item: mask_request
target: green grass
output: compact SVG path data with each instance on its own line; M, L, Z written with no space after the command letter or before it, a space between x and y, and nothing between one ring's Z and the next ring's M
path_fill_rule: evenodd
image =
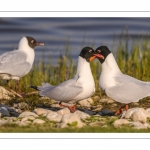
M126 126L124 126L120 128L116 128L112 126L108 125L107 127L94 127L86 126L82 128L77 128L73 127L65 128L59 129L61 128L55 128L50 125L51 124L46 124L44 125L32 125L21 127L20 127L16 125L9 125L1 126L0 128L0 132L3 133L149 133L150 131L150 129L134 129L130 127Z

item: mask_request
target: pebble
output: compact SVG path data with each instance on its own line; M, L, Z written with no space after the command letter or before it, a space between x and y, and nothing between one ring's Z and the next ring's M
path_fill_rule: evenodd
M23 117L21 121L24 122L24 121L33 120L31 121L35 120L35 117L31 116L28 116L24 118Z
M135 107L137 108L132 108L127 111L124 117L127 119L129 119L134 112L140 109L141 108Z
M89 117L91 116L87 113L77 110L76 113L77 114L79 115L81 119L84 119Z
M24 111L26 112L22 112L19 116L19 118L22 118L30 116L38 117L38 115L34 113L29 111Z
M109 104L114 103L114 100L106 98L103 98L98 101L100 102Z
M140 109L136 111L131 115L131 119L134 121L138 121L142 123L146 123L147 119L147 114L145 110L141 108L142 109Z
M138 121L134 122L132 122L131 121L130 126L133 126L133 128L138 129L145 129L150 128L150 125L147 123L142 123Z
M50 112L46 115L46 118L51 121L53 121L60 122L62 118L62 115L61 115L56 112L52 112L54 111Z
M0 120L0 126L7 124L9 121L7 120Z
M115 128L121 127L121 125L125 124L129 124L130 122L126 119L121 119L114 121L114 123L113 124Z
M148 113L145 109L141 108L137 108L139 107L135 108L132 108L128 110L124 116L124 118L129 119L130 118L134 121L138 121L142 123L145 123L147 121Z
M53 111L50 110L41 108L37 108L35 109L34 110L34 111L37 115L42 116L46 116L47 114L48 113Z
M65 108L64 108L60 110L57 111L58 114L63 115L71 113L70 112L70 111L67 107Z
M93 99L92 98L89 98L82 100L78 102L81 106L86 107L91 107L92 102L93 104Z
M40 119L35 119L33 122L33 124L44 124L46 122L44 120Z
M85 124L82 122L80 116L76 113L78 112L76 112L72 113L63 115L62 119L58 126L60 128L70 127L71 126L80 128L84 126Z

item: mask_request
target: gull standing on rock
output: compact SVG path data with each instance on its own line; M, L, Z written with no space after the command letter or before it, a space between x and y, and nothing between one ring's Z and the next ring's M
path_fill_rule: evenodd
M95 85L89 62L93 60L93 59L97 57L102 58L102 56L101 55L96 53L91 47L84 47L81 51L79 55L78 60L77 71L75 77L69 80L65 81L61 83L56 86L54 86L48 83L42 83L42 86L33 86L31 85L30 87L35 89L39 91L39 95L41 96L45 96L60 102L59 104L62 106L66 106L67 107L73 112L77 111L76 110L76 105L72 104L72 105L62 103L65 102L69 102L74 103L78 101L82 100L91 96L95 91Z
M8 87L9 85L9 80L13 79L16 80L17 80L18 88L18 93L20 93L20 81L19 83L20 78L26 75L31 69L34 61L35 55L34 48L37 46L43 46L44 44L45 43L37 42L34 38L26 36L22 38L19 43L18 49L13 51L7 52L1 55L0 56L0 77L3 79L8 81Z
M99 85L101 88L107 95L108 96L118 102L126 104L118 110L115 114L117 115L121 113L125 107L126 111L128 110L128 104L132 102L137 102L141 99L145 97L150 96L150 82L145 82L134 78L121 72L113 55L109 49L105 46L101 46L96 49L97 54L101 54L104 58L105 59L98 58L102 65L102 71L99 80Z

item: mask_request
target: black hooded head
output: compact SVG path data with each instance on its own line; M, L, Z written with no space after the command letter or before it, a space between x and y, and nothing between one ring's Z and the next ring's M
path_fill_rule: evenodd
M108 48L107 46L101 46L99 47L95 50L97 54L101 54L104 58L104 59L99 58L99 60L101 63L102 64L105 60L107 57L111 52Z
M86 59L87 62L90 62L92 60L90 59L93 55L95 58L94 54L96 54L96 53L93 48L89 47L84 47L81 51L79 55L80 56L85 59Z
M26 36L28 43L29 46L34 49L36 46L43 46L44 44L45 43L39 42L37 42L34 38L27 36Z

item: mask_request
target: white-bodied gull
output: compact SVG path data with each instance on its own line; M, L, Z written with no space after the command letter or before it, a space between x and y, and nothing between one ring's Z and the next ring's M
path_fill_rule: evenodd
M20 93L20 81L19 83L20 78L26 75L31 69L34 61L35 55L34 48L37 46L44 45L44 43L38 42L33 38L32 37L24 36L26 37L22 37L19 43L18 49L16 50L10 51L5 53L1 55L0 56L0 77L8 81L8 86L9 84L9 80L13 79L17 80L18 88L18 93Z
M128 104L132 102L137 102L141 99L145 97L150 96L150 82L145 82L132 77L121 72L113 55L109 49L105 46L101 46L96 49L97 54L100 54L105 58L103 59L98 58L102 65L102 71L99 80L99 85L104 92L105 90L106 95L118 102L125 104L123 107L122 107L115 113L116 115L122 113L124 106L127 112L128 108Z
M71 79L63 82L55 86L52 85L48 83L43 83L42 86L31 86L31 88L33 88L37 90L39 90L39 95L48 97L57 101L60 101L60 105L62 106L66 106L73 112L77 111L76 110L76 105L72 104L78 101L82 100L91 96L95 91L95 85L89 62L93 60L95 57L99 57L99 58L103 57L99 54L95 54L97 53L90 47L84 47L81 51L78 58L77 71L75 76ZM66 104L66 105L62 102L70 102L71 104L72 105Z

